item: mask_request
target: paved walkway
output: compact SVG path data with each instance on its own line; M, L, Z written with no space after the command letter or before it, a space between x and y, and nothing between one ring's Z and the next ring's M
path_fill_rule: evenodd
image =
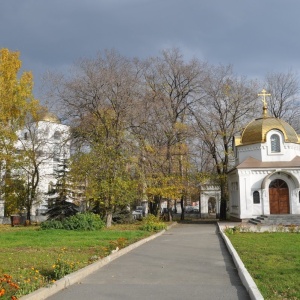
M219 236L217 226L213 224L178 224L155 239L135 249L115 260L88 276L84 280L65 289L46 299L49 300L80 300L85 299L118 300L153 299L157 300L180 299L226 299L230 300L241 299L246 300L250 298L239 278L233 262L221 237Z

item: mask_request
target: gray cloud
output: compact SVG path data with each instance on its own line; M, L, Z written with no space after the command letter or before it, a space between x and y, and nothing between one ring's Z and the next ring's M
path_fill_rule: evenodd
M254 77L261 77L272 71L284 72L290 69L297 71L300 67L298 56L300 52L300 42L298 38L300 21L298 17L300 6L299 0L266 0L262 1L254 0L176 0L62 0L30 0L24 1L6 0L0 2L0 47L6 47L12 50L19 50L25 68L33 71L37 84L42 74L48 70L65 70L79 57L94 57L98 51L114 48L124 55L132 57L137 56L143 58L157 54L164 48L179 47L186 58L196 57L214 64L232 64L238 74Z

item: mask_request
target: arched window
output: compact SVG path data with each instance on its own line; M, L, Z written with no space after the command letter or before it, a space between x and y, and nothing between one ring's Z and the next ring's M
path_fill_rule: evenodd
M276 179L274 180L270 183L269 188L287 189L288 187L287 183L284 181L280 179ZM279 175L279 172L278 173Z
M271 141L271 151L272 153L276 153L280 152L280 139L278 134L272 134L270 139Z
M253 194L253 203L255 204L259 204L260 202L260 195L258 191L254 191Z
M56 131L53 136L55 140L59 140L61 137L61 133L58 131Z

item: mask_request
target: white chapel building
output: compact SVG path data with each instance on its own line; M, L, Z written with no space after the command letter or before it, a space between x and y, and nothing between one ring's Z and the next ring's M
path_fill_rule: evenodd
M262 116L250 122L243 131L241 136L235 136L233 144L233 148L235 156L235 167L228 174L229 202L229 211L231 219L241 221L243 221L263 215L300 215L300 138L293 128L283 120L269 116L267 110L266 96L269 96L264 89L260 95L263 97L263 112Z

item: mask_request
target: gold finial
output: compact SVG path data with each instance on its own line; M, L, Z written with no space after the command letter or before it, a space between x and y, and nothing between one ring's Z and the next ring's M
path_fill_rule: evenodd
M262 96L263 100L262 98L263 106L263 115L264 117L267 116L267 105L266 96L271 96L271 94L268 94L266 90L264 89L263 89L261 94L258 94L258 96Z

